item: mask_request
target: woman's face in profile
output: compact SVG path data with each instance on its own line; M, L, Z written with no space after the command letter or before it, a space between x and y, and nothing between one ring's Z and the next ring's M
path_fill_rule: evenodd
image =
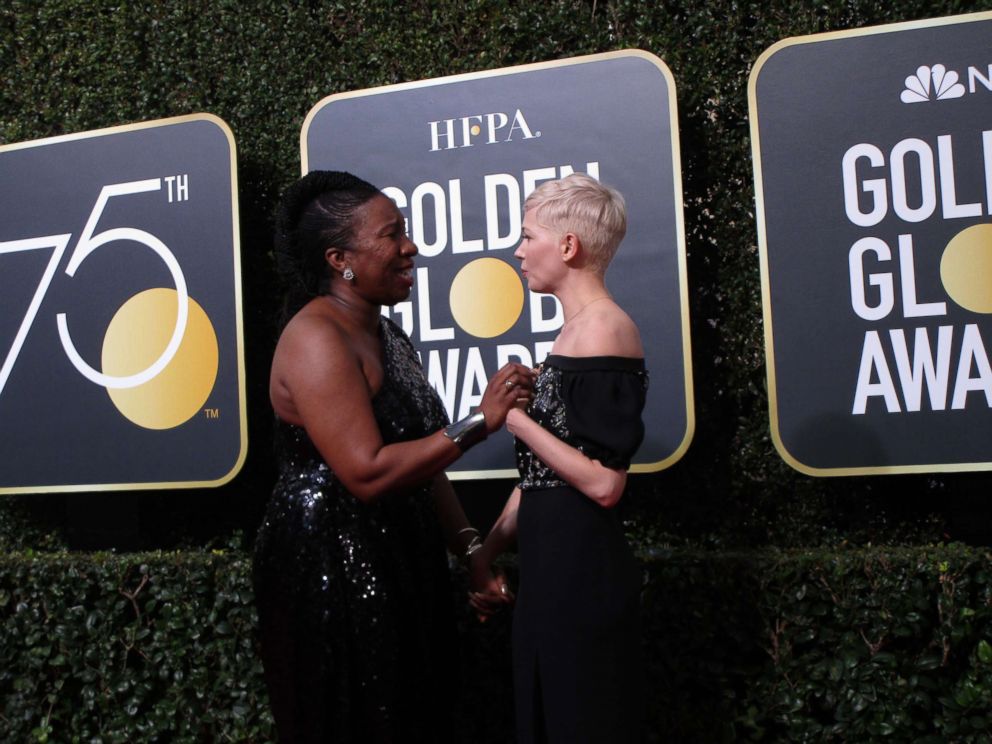
M531 291L540 292L551 292L557 284L558 278L567 267L560 258L557 235L550 229L540 224L534 210L527 210L524 214L521 241L513 255L521 262L521 271Z
M354 250L349 253L351 267L355 273L354 288L375 304L392 305L408 298L414 282L414 257L418 251L416 246L406 235L405 220L392 200L380 193L356 209L354 227Z

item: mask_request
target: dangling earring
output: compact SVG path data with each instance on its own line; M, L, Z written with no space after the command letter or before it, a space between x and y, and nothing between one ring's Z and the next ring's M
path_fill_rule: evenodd
M355 275L351 267L346 267L342 273L343 279L349 282L353 282L355 278Z

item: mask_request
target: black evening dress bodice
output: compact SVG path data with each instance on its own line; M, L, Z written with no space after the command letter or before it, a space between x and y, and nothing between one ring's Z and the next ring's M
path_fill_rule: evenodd
M303 429L277 420L276 435L280 473L256 542L254 569L262 653L271 703L281 742L441 742L449 740L447 714L456 677L454 620L446 554L429 483L382 495L372 503L362 503L340 484ZM383 385L371 402L385 444L425 437L448 423L440 399L427 382L410 341L394 323L385 319L380 323L384 368Z
M639 613L640 570L624 538L616 509L605 509L565 482L518 439L517 452L521 494L517 525L520 577L513 632L518 743L621 744L640 741L643 702ZM642 359L619 357L568 357L553 354L545 360L536 382L529 416L560 439L610 468L626 468L643 438L642 413L649 381Z

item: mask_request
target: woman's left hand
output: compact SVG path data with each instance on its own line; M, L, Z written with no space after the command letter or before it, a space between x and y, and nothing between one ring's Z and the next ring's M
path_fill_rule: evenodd
M514 601L514 594L510 591L505 575L498 569L492 569L488 564L481 560L476 560L473 554L469 567L469 579L470 583L469 600L471 606L475 610L480 621L484 622L489 617Z

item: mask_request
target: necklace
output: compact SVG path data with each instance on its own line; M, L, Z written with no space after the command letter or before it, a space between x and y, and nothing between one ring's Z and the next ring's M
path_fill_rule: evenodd
M331 306L340 309L348 319L360 328L371 331L376 335L378 332L379 318L380 314L377 309L366 311L345 299L330 293L321 296L326 297Z
M571 322L576 317L583 312L586 308L595 303L601 300L610 299L610 295L605 295L590 301L586 303L575 313L570 318L566 319L565 323Z

